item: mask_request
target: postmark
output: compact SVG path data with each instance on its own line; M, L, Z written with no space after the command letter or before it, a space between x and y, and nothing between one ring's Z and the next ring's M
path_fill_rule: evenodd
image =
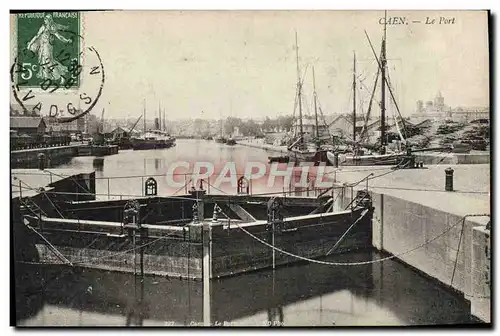
M62 122L70 122L87 114L97 103L102 94L105 80L104 66L97 50L92 46L81 48L84 44L84 39L81 33L80 22L80 12L44 12L42 13L22 13L16 15L17 48L14 61L11 68L11 82L13 98L21 108L22 112L29 115L41 115L60 118L65 117Z

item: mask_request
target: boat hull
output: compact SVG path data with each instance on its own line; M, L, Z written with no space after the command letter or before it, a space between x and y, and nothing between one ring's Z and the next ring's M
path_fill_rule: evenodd
M215 138L215 142L217 143L221 143L224 144L228 141L224 138Z
M175 142L174 140L151 140L133 139L132 142L132 146L133 150L143 150L158 149L162 149L169 148L173 146L174 146Z
M294 215L275 223L276 244L282 249L296 255L308 258L319 258L327 256L330 252L337 253L371 248L372 236L372 212L369 207L361 206L352 209L333 212L322 212L329 206L318 201L320 213L309 214L316 206L293 206L292 203L306 198L289 201L285 208ZM113 215L108 212L91 212L93 220L76 218L71 219L27 217L35 228L43 227L44 232L51 234L51 244L69 256L86 256L78 259L81 266L86 267L133 273L136 268L134 263L126 262L134 259L134 246L128 234L132 227L126 227L116 218L111 222ZM201 227L193 225L188 218L177 224L164 225L152 224L143 224L139 241L146 247L141 252L142 268L145 274L152 274L202 279L203 242ZM222 225L213 226L211 233L211 278L226 276L295 263L298 259L290 256L276 253L262 243L256 242L256 238L268 242L271 233L266 220L257 220L244 226L245 232L241 230L237 221L224 228ZM40 262L53 263L61 263L60 259L49 250L49 246L41 239L37 237L36 246L40 254ZM245 200L235 203L255 215L268 213L267 204L272 198L260 198L267 201L259 206L248 206ZM121 247L113 253L120 253L120 259L102 258L110 253L105 248L113 243ZM91 206L105 204L123 206L123 201L96 201ZM351 230L348 239L333 250L335 243L339 241L347 230ZM73 206L78 209L89 208L89 204ZM225 206L231 206L228 200L217 202ZM171 212L167 217L171 220L176 219ZM190 259L185 257L185 251L190 251ZM83 235L77 229L86 230L87 234ZM161 201L169 204L168 197ZM151 242L162 239L153 246ZM185 204L192 204L187 199ZM158 217L161 221L165 217Z
M290 161L303 162L310 162L315 163L324 162L328 162L327 156L326 155L326 151L318 150L320 151L288 151L287 156L288 157Z
M358 156L338 154L338 164L335 155L335 154L331 152L327 152L327 156L328 160L332 165L347 166L372 166L387 165L389 166L398 165L408 159L408 155L405 153L385 154L381 155L368 155Z

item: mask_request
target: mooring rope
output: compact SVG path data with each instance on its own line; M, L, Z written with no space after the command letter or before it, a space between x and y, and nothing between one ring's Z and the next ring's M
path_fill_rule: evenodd
M58 251L56 247L51 244L44 236L35 229L29 225L25 224L25 226L32 230L34 232L39 236L49 245L49 249L60 259L71 266L73 266L73 263L68 259L62 253Z
M436 240L442 236L447 233L453 228L458 225L461 221L467 217L474 217L491 216L488 214L469 214L460 218L456 223L451 226L446 230L433 238L411 249L401 253L392 255L387 257L369 261L355 262L330 262L319 260L309 258L301 256L288 252L276 247L257 237L242 227L237 223L234 224L241 230L251 237L270 248L275 250L286 255L302 260L307 261L314 263L332 266L355 266L373 264L378 262L382 262L388 260L399 257L406 254L410 253Z

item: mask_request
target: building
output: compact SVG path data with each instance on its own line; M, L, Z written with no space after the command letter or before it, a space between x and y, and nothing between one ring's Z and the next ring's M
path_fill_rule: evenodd
M25 105L23 106L27 109L25 110L21 105L17 104L10 104L10 115L13 116L36 116L40 117L39 110L34 108L37 105Z
M46 130L46 123L42 117L26 116L10 116L10 129L17 132L18 134L37 135L35 134L43 135Z
M420 114L421 113L422 113L424 108L423 106L423 102L422 100L418 100L416 103L416 113Z
M302 123L302 128L304 136L304 142L312 142L316 137L316 123L314 117L304 117ZM328 127L325 123L318 120L318 131L320 140L330 139L330 135ZM293 129L295 134L300 134L300 121L296 120L293 125Z
M456 122L469 122L477 120L490 120L489 116L490 112L488 107L457 107L453 108L445 104L445 100L440 91L435 98L426 102L424 108L422 100L418 100L416 106L416 112L410 117L415 121L422 121L428 119L435 121L439 121L450 120Z
M451 117L453 121L460 122L471 122L481 120L488 120L489 122L490 116L490 112L489 108L483 107L458 107L451 110Z
M93 134L99 132L101 124L100 123L96 115L90 114L86 114L84 117L84 133L91 134Z
M450 117L451 108L445 104L444 98L441 92L438 92L436 96L433 100L429 100L424 103L422 100L418 100L416 104L416 110L412 117L433 118L445 118Z
M78 118L72 121L68 122L66 121L70 119L70 117L61 117L59 118L55 117L47 117L47 131L50 132L78 133L85 133L85 117Z
M445 107L446 107L444 103L444 97L443 97L441 92L438 92L437 96L434 99L434 107L436 111L444 111Z
M110 132L113 138L118 138L127 137L128 135L128 131L127 131L121 127L116 127L115 129Z
M346 137L352 139L353 135L353 123L351 115L340 115L333 119L328 126L329 132L332 136L339 137ZM370 137L377 136L380 125L380 119L369 119L366 129L366 136L370 138ZM362 131L365 124L364 116L361 115L356 117L356 138L358 138Z

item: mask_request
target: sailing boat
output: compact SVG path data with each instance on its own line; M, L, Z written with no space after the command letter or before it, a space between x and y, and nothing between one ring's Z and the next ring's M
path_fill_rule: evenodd
M227 140L223 135L223 125L222 116L221 114L220 127L220 135L215 138L215 142L218 143L226 143L227 141Z
M153 130L146 131L146 120L144 116L144 133L138 137L132 138L132 148L135 150L160 149L165 148L169 148L175 145L175 138L170 136L169 134L161 130L160 125L161 115L160 118L155 118L155 129ZM145 105L144 107L144 115L146 114Z
M387 153L386 147L387 143L385 118L386 110L386 97L385 93L387 81L386 74L387 61L386 54L386 25L384 25L384 32L382 40L380 61L371 47L378 64L378 68L376 81L380 72L381 76L381 100L380 104L381 110L381 115L380 119L381 123L380 129L381 131L379 153L373 154L367 153L359 147L364 147L360 142L356 142L356 59L354 54L353 79L353 145L354 149L352 154L341 154L333 152L327 152L327 157L330 163L337 167L340 164L346 166L350 166L395 165L399 165L407 161L411 156L410 150L406 152L400 151L391 153ZM405 141L399 129L397 118L396 121L396 126L403 141ZM376 82L370 103L369 112L371 107L371 103L377 82ZM366 118L362 133L366 130L366 124L367 120ZM387 85L392 97L395 102L392 92L389 86Z
M237 144L235 139L234 138L234 126L230 134L225 143L227 144L225 145L233 146ZM229 112L231 117L232 115L232 99L230 99L230 105Z
M319 161L318 157L319 143L316 102L316 92L314 92L315 106L316 131L317 135L316 144L306 144L304 140L303 118L302 109L302 83L300 73L299 61L297 32L295 32L296 52L297 76L297 98L299 109L299 134L293 143L287 147L288 152L287 152L289 160L297 162L315 162Z

